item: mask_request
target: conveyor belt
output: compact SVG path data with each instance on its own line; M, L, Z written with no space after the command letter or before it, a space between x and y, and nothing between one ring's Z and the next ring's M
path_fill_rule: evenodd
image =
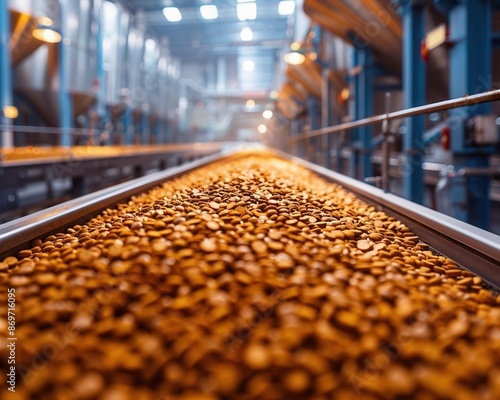
M496 287L500 287L500 237L427 208L416 204L335 172L281 152L272 150L275 156L292 161L309 169L326 179L341 185L369 203L374 205L404 222L421 237L423 241L429 244L436 250L453 259L466 268L479 275ZM145 191L167 180L224 158L240 154L247 147L234 146L215 155L191 163L106 189L68 202L0 226L0 256L16 251L29 241L35 238L52 233L89 219L104 209ZM249 151L264 149L259 145L248 145Z
M125 158L141 156L155 156L159 154L204 153L211 151L218 151L223 148L235 144L230 142L200 142L196 143L165 145L140 145L118 146L83 146L61 147L16 147L9 149L2 149L0 152L0 159L3 167L26 166L34 164L65 162L79 160L91 160L121 158Z
M224 142L146 146L80 146L64 148L60 147L25 147L0 150L0 221L4 222L11 219L10 215L21 216L43 208L40 204L45 202L51 205L61 203L63 197L75 198L118 183L145 175L153 171L161 170L216 153L226 148L230 148L235 143ZM26 190L33 192L35 187L35 197L26 196Z
M16 385L16 395L23 399L152 400L160 398L215 400L348 399L397 400L402 398L475 400L500 398L500 298L479 276L458 267L456 260L495 283L499 266L495 235L486 234L390 195L288 155L252 146L227 151L193 163L97 193L36 215L0 227L1 251L27 244L15 257L0 258L0 290L9 293L10 320L0 316L0 326L14 326L15 348L0 347L0 359L16 358L17 375L0 383L0 391L7 391L7 385ZM459 259L453 260L429 250L426 237L441 253L453 252ZM0 363L0 373L7 373L7 363Z
M151 400L159 398L209 400L354 399L471 399L500 397L500 313L500 297L476 275L458 267L456 261L430 251L415 233L441 252L454 254L466 266L494 282L498 277L498 247L494 237L380 191L285 154L251 146L233 150L101 192L0 227L2 251L27 244L14 257L0 258L0 290L10 293L8 305L15 311L9 320L0 315L0 326L14 325L15 348L0 347L0 358L16 357L16 375L0 383L0 390L7 392L6 385L16 385L16 395L23 399Z

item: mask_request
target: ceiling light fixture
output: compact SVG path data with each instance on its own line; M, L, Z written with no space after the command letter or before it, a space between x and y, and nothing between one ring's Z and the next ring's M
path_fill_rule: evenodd
M278 11L280 15L290 15L294 13L295 9L295 1L293 0L284 0L280 2L278 6Z
M265 110L263 113L263 117L266 119L271 119L273 116L273 111L269 110Z
M258 126L258 132L261 134L265 134L267 131L267 126L263 124L262 124Z
M284 60L287 64L292 65L299 65L305 62L305 55L297 51L291 51L293 52L286 53L284 56Z
M248 27L243 27L240 33L241 40L244 41L251 41L253 38L253 34L252 30Z
M244 3L238 3L237 6L237 15L239 20L241 21L250 20L254 20L256 19L257 11L257 6L255 2L248 2Z
M34 38L47 43L59 43L62 39L62 35L58 31L53 28L53 22L51 18L47 17L39 17L37 28L33 30L32 34Z
M8 105L3 108L3 113L5 118L10 119L15 119L17 118L19 114L18 109L14 106Z
M34 30L33 30L32 34L34 38L42 41L48 43L59 43L62 39L62 37L60 33L50 28L40 26L40 27Z
M180 11L177 7L166 7L163 9L163 13L166 19L170 22L178 22L182 20L182 15Z
M255 107L255 101L251 99L248 99L246 103L246 107L251 110L252 109Z
M200 6L200 12L202 16L205 20L213 20L218 18L218 10L216 6L214 5L204 5Z
M244 71L250 72L254 70L255 65L253 61L249 60L247 60L243 62L242 66Z

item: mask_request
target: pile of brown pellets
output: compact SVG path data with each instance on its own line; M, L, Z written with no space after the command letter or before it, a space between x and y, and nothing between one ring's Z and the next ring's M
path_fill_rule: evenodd
M0 338L1 398L53 400L92 399L104 400L327 399L449 399L500 400L500 297L483 287L481 279L432 251L402 223L364 203L340 187L324 181L302 167L274 158L258 155L232 159L202 168L101 213L86 224L33 242L31 249L0 261L0 293L15 288L17 393L8 392L5 376L9 354L4 333ZM0 332L7 332L7 301L0 306Z

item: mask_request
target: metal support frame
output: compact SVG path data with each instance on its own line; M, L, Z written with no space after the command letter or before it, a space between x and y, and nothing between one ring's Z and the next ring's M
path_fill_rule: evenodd
M4 126L11 125L11 120L5 117L4 112L4 107L13 105L13 99L12 76L10 50L9 46L10 42L10 26L9 3L8 1L0 1L0 124ZM13 144L13 133L11 130L3 128L0 132L0 148L5 147L11 147Z
M354 56L354 65L360 67L360 71L354 78L355 89L354 108L354 120L373 116L373 110L374 78L375 72L375 65L372 51L367 45L354 47L353 58ZM362 179L373 175L373 169L371 161L371 152L372 126L364 126L357 129L357 134L358 146L354 149L355 161L351 163L350 176Z
M58 59L59 67L59 92L60 114L59 122L62 130L63 131L60 137L60 145L63 147L70 147L73 141L71 133L73 114L73 108L72 99L70 91L70 83L69 70L70 66L69 53L69 44L67 37L68 28L67 25L71 22L67 15L67 8L69 5L68 1L60 1L60 19L62 40L58 45L59 55Z
M464 0L452 7L449 13L450 29L450 40L453 44L450 53L450 83L450 96L457 97L467 94L481 93L491 88L491 19L492 7L491 0ZM457 218L488 230L489 224L490 205L489 194L489 176L476 176L467 178L456 178L452 185L453 215ZM468 118L478 115L488 115L491 111L491 104L476 104L465 109L455 110L450 113L451 146L453 154L453 163L456 170L466 167L481 168L489 168L489 158L494 149L490 147L483 147L472 145L466 141L464 124Z
M425 104L426 97L425 90L426 75L425 65L421 57L421 42L425 35L425 25L424 6L418 3L411 2L403 7L404 40L403 45L403 72L404 106L409 108ZM405 155L404 177L403 184L403 196L416 203L423 204L424 198L424 175L422 167L424 150L422 137L425 130L424 116L417 116L407 119L403 144Z

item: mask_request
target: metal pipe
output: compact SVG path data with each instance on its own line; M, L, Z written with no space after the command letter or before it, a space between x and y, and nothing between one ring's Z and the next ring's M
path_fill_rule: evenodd
M393 112L389 113L361 119L357 121L349 122L326 128L310 131L296 136L288 141L293 142L304 140L313 137L331 133L337 133L342 131L383 122L386 118L390 120L400 119L429 113L448 110L457 108L500 100L500 89L463 97L430 104Z
M457 171L457 175L460 176L489 176L500 175L500 167L494 168L483 167L485 168L478 167L476 168L470 167L463 167Z

